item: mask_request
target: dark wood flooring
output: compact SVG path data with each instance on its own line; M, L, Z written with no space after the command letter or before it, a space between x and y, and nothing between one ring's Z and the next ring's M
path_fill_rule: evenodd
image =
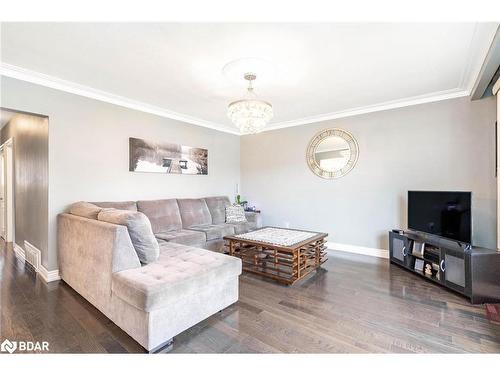
M384 353L437 353L500 352L500 324L488 321L484 306L473 306L466 299L392 265L387 260L358 255L335 252L322 269L303 281L289 288L247 274L241 275L239 302L193 327L175 338L172 353ZM0 244L0 342L5 339L50 341L50 352L80 353L99 352L108 353L145 352L138 344L62 281L44 284L30 268L17 260L12 250Z

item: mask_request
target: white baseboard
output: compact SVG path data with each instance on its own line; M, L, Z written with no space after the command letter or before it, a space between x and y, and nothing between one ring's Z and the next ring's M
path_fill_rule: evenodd
M54 281L60 280L61 278L59 274L59 270L58 269L50 271L45 268L41 263L41 251L31 244L25 240L25 246L29 246L31 250L32 250L38 253L39 259L35 264L32 264L37 274L39 274L43 281L47 283ZM26 261L26 254L25 249L15 243L14 242L13 246L16 258L25 264Z
M16 258L20 261L24 263L25 261L25 252L23 248L18 245L14 242L13 244L13 248Z
M40 265L38 272L43 280L47 283L55 281L62 279L61 278L59 274L59 270L58 269L50 271L49 271L42 265Z
M328 242L326 243L328 250L334 250L347 252L370 256L383 258L387 259L389 258L389 254L388 250L375 248L366 247L354 245L344 244L332 242Z

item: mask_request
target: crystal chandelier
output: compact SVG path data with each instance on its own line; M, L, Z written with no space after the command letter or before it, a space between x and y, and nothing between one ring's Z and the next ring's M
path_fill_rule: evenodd
M229 104L227 114L229 118L240 130L241 134L252 134L260 132L269 122L273 116L273 109L270 103L258 99L253 91L252 83L256 78L256 74L252 73L246 73L243 78L249 81L246 98L233 102Z

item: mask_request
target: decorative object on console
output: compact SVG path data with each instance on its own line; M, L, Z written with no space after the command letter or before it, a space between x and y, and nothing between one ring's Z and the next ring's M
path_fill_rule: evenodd
M226 207L226 223L230 224L247 222L247 221L243 207L239 205L234 205Z
M150 172L180 174L208 175L208 150L206 149L180 145L171 143L157 143L135 138L129 138L129 171L138 172Z
M246 210L246 209L248 202L246 201L242 201L241 199L241 195L237 194L235 200L235 204L241 206Z
M423 258L425 246L425 243L423 242L414 241L413 244L412 254L417 257L422 258Z
M440 278L439 265L434 263L432 263L432 266L433 272L435 276L436 280L438 280L439 282Z
M414 268L417 272L418 271L422 272L424 268L424 261L421 259L416 259L415 262Z
M359 150L357 142L349 132L341 129L326 129L315 135L309 144L306 155L307 162L312 172L318 176L327 179L335 179L344 176L352 170L358 160Z
M425 274L428 276L432 276L432 265L429 263L427 263L425 267Z
M245 205L244 208L245 206L245 211L248 212L260 213L261 211L256 208L256 206L251 206Z

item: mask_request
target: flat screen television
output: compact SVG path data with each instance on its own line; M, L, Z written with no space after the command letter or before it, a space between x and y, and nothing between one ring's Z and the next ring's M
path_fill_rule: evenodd
M471 192L422 191L408 191L408 229L426 233L469 244L471 244L472 229L471 208Z

